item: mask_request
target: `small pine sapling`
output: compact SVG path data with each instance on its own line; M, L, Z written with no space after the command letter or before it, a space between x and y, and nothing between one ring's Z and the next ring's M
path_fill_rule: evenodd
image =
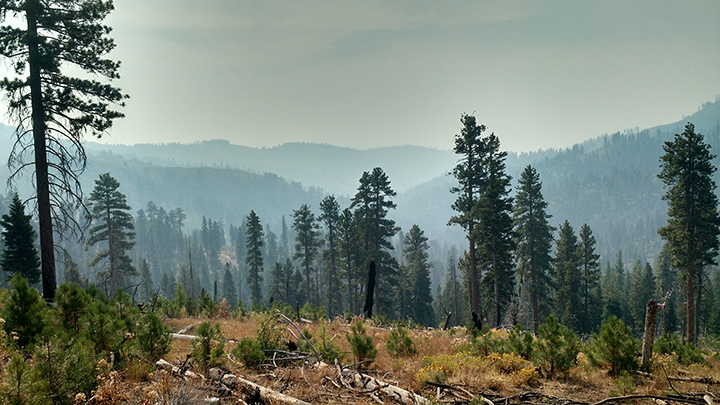
M14 337L15 343L21 348L24 348L35 340L35 337L42 331L45 326L44 315L46 310L45 305L38 291L31 287L26 279L19 274L15 274L11 279L11 284L13 288L12 292L6 296L5 300L0 316L5 320L4 329L7 334Z
M165 326L161 322L157 315L151 312L145 315L142 320L137 335L137 340L138 346L147 359L153 362L157 361L170 351L171 347L171 341L170 330Z
M346 338L351 348L353 354L355 358L355 362L358 368L363 368L375 361L377 354L377 350L375 346L373 337L366 335L366 329L361 321L359 319L351 325L351 333L346 334Z
M587 345L587 355L589 363L594 367L599 367L608 368L611 376L618 376L624 371L633 373L639 369L639 363L637 357L639 353L639 342L633 338L630 328L615 316L610 316L601 326L599 334L594 334Z
M539 366L547 376L551 378L558 374L567 374L570 368L576 363L578 354L580 350L580 340L574 332L565 326L560 324L555 316L551 315L546 318L546 322L538 327L538 338L535 342L535 355L533 360L536 366Z
M526 330L520 325L516 325L509 333L506 344L509 351L518 355L527 361L532 359L534 339L532 333Z
M192 341L192 357L200 369L205 372L212 367L221 365L223 363L225 339L220 329L220 326L217 322L214 326L209 322L204 322L198 327L197 334L197 338Z
M399 325L396 330L392 330L386 344L386 348L390 357L395 358L408 357L416 354L417 352L414 342L408 335L408 330Z

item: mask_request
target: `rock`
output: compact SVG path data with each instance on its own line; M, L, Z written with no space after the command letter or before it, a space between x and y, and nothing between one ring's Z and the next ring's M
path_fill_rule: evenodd
M179 368L170 363L163 359L159 359L155 364L157 369L172 373L179 373Z
M188 370L186 371L185 371L184 375L187 379L192 380L197 382L201 382L205 380L204 377L200 375L189 370Z
M208 373L208 377L213 381L220 381L225 373L222 369L218 368L211 368Z
M220 404L220 398L214 397L209 397L211 398L207 398L204 400L204 404L210 405L213 404Z
M238 380L237 376L236 376L232 374L225 374L222 378L221 380L223 384L231 388L235 388L237 386Z

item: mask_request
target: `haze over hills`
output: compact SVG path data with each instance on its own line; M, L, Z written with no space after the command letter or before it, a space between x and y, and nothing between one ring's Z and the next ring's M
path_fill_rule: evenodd
M197 227L203 215L223 222L225 226L238 225L252 208L276 232L283 214L287 221L293 210L307 202L315 211L324 194L336 194L343 209L347 207L363 172L379 166L387 173L397 194L397 208L390 214L405 231L415 222L427 233L437 256L448 246L457 245L461 252L465 242L460 228L445 225L453 212L450 207L455 197L449 191L456 181L449 173L458 160L453 152L414 146L404 146L359 150L322 144L294 143L271 148L250 148L218 140L190 144L140 145L103 145L87 141L88 167L82 178L85 193L89 193L100 173L109 172L118 180L135 212L151 201L167 209L182 207L188 215L187 228ZM663 142L682 130L686 122L693 122L716 155L720 147L720 100L702 105L698 112L681 121L641 131L635 130L600 136L565 150L549 150L526 154L509 153L507 167L515 188L520 171L531 163L540 174L552 224L556 226L567 219L577 231L583 223L588 223L594 231L603 260L612 260L621 249L628 264L637 259L653 263L662 245L656 230L666 222L666 205L661 199L663 188L657 177ZM0 131L0 146L5 156L9 153L11 128L3 127ZM444 257L435 257L437 264L432 279L436 283L443 274ZM18 185L23 196L30 196L30 181L28 173ZM0 177L7 178L7 166L0 167Z

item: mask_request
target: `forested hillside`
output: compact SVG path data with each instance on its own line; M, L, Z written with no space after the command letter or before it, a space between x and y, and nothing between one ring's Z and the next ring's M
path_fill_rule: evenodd
M458 159L452 152L413 147L399 147L360 151L324 145L293 144L267 149L256 149L233 145L221 140L188 145L105 146L88 143L88 167L82 178L85 193L89 193L100 173L110 173L118 182L136 220L138 245L132 254L137 268L144 259L149 261L154 285L172 295L175 280L187 279L190 275L178 275L181 269L188 270L193 257L200 272L197 286L210 291L214 280L223 281L223 262L232 264L239 296L247 302L250 294L244 260L245 224L251 211L255 213L263 226L265 273L262 283L265 292L271 287L275 264L290 259L297 262L293 215L304 203L319 219L321 199L335 193L340 211L350 206L364 172L380 166L397 195L390 197L396 206L386 214L400 228L399 232L389 232L388 242L396 246L388 260L403 264L405 240L413 224L418 225L427 241L429 271L433 294L444 284L449 269L465 251L465 238L459 227L448 227L447 222L454 213L451 207L455 197L449 191L457 182L449 173ZM586 222L593 231L603 266L615 261L619 251L627 264L637 261L654 264L662 246L657 230L666 221L666 204L661 199L663 188L657 177L663 142L682 130L685 121L697 122L696 127L716 154L720 143L720 102L706 104L695 114L684 121L647 130L604 135L568 149L508 155L506 162L514 191L521 171L530 163L538 172L553 227L557 227L566 220L577 231ZM93 281L95 270L87 265L96 251L86 251L83 245L64 241L82 275ZM10 150L11 129L2 127L2 150ZM21 197L30 196L30 182L23 178L17 184ZM166 236L174 232L187 235L186 242L172 241ZM0 213L6 212L10 199L4 192ZM209 252L224 252L219 262L207 256ZM3 178L7 178L7 166L2 166ZM322 190L306 184L323 185Z

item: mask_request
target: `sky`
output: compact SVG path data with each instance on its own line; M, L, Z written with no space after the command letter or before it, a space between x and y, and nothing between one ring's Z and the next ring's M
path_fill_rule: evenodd
M217 0L115 0L115 10L106 20L117 46L110 56L121 61L121 79L114 82L130 95L124 113L102 142L127 144L182 142L219 139L254 147L270 147L289 142L316 142L363 149L408 144L451 150L463 113L473 114L501 139L504 150L519 151L566 147L602 134L669 123L680 120L720 94L720 1L664 1L660 0L572 1L451 1L409 0L405 1Z

